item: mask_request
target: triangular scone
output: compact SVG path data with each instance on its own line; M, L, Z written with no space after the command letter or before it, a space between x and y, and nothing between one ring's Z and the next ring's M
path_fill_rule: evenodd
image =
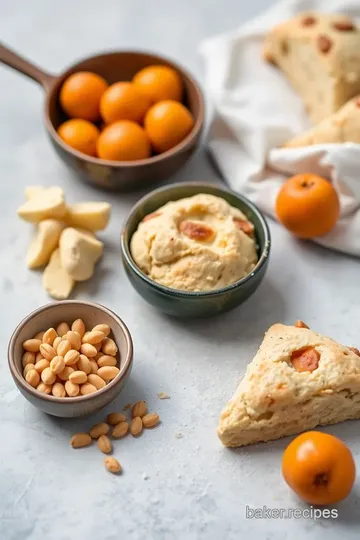
M308 146L318 144L351 142L356 143L360 143L360 95L347 103L337 112L316 126L287 142L283 147L292 148Z
M234 447L272 440L304 431L319 425L333 424L348 419L360 418L360 357L351 349L341 345L331 339L320 335L305 327L287 326L277 323L268 330L256 355L250 364L235 394L222 412L217 433L224 446ZM297 371L301 369L313 369L313 371ZM305 363L303 352L307 351Z

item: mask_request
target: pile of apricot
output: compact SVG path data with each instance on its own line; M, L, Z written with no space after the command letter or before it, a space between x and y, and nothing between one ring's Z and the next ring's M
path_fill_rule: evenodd
M119 82L109 85L103 77L91 72L77 72L68 77L63 84L60 91L60 105L69 119L60 125L57 131L62 140L72 148L87 155L115 161L134 161L148 158L154 154L159 154L167 151L179 144L192 130L194 123L193 116L182 102L184 92L183 83L178 73L172 68L161 65L152 65L142 69L136 73L131 82Z

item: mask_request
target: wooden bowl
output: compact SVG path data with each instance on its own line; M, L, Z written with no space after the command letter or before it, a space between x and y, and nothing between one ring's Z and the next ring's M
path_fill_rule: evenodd
M124 387L131 371L133 360L133 348L131 336L124 322L112 311L101 305L83 301L63 301L61 302L54 302L41 307L31 313L20 322L10 339L8 349L8 360L10 371L17 387L25 398L33 405L44 412L59 417L76 417L90 414L104 407L113 400ZM78 397L59 398L39 392L27 383L23 376L22 357L24 352L22 345L25 340L32 338L39 332L55 326L64 321L70 324L78 318L82 318L87 328L92 328L96 325L102 323L108 324L111 329L111 335L117 344L119 349L117 356L120 372L113 380L102 389L92 394Z
M0 61L32 78L43 86L46 94L44 116L44 122L51 141L56 151L61 158L88 183L108 190L127 191L146 187L165 180L171 176L186 163L193 153L199 143L204 123L204 100L199 86L188 72L173 62L163 57L148 53L128 51L112 52L90 57L75 64L58 76L50 75L0 44ZM193 129L185 139L175 147L168 151L150 158L133 162L118 162L104 160L88 156L77 151L66 145L58 135L56 130L66 118L59 104L59 94L62 84L68 76L77 71L91 71L104 77L110 84L122 80L131 80L135 73L144 67L153 64L160 64L172 67L177 71L182 79L185 90L184 102L191 112L195 120Z

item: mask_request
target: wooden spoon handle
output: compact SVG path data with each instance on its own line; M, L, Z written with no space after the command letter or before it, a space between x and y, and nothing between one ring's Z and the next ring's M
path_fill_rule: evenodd
M23 58L16 53L0 43L0 62L4 63L17 71L31 78L40 84L47 90L56 78L56 77L44 71L38 67L27 60Z

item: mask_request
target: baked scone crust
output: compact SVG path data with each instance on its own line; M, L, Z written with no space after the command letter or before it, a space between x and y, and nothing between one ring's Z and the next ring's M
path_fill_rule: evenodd
M349 419L360 418L360 357L350 349L307 328L299 328L277 324L268 330L256 355L250 364L233 397L226 406L221 415L217 433L222 443L229 447L235 447L273 440L314 428L319 425L333 424ZM312 347L320 354L319 366L313 371L298 372L290 361L292 352Z
M343 143L347 142L360 143L360 95L348 102L337 112L317 125L292 139L283 146L289 148L296 148L318 144L337 143Z
M360 30L352 19L345 15L313 12L306 12L298 15L292 19L277 26L267 36L264 43L263 55L266 60L276 65L282 70L304 101L306 109L313 123L318 123L334 113L350 99L360 93Z

